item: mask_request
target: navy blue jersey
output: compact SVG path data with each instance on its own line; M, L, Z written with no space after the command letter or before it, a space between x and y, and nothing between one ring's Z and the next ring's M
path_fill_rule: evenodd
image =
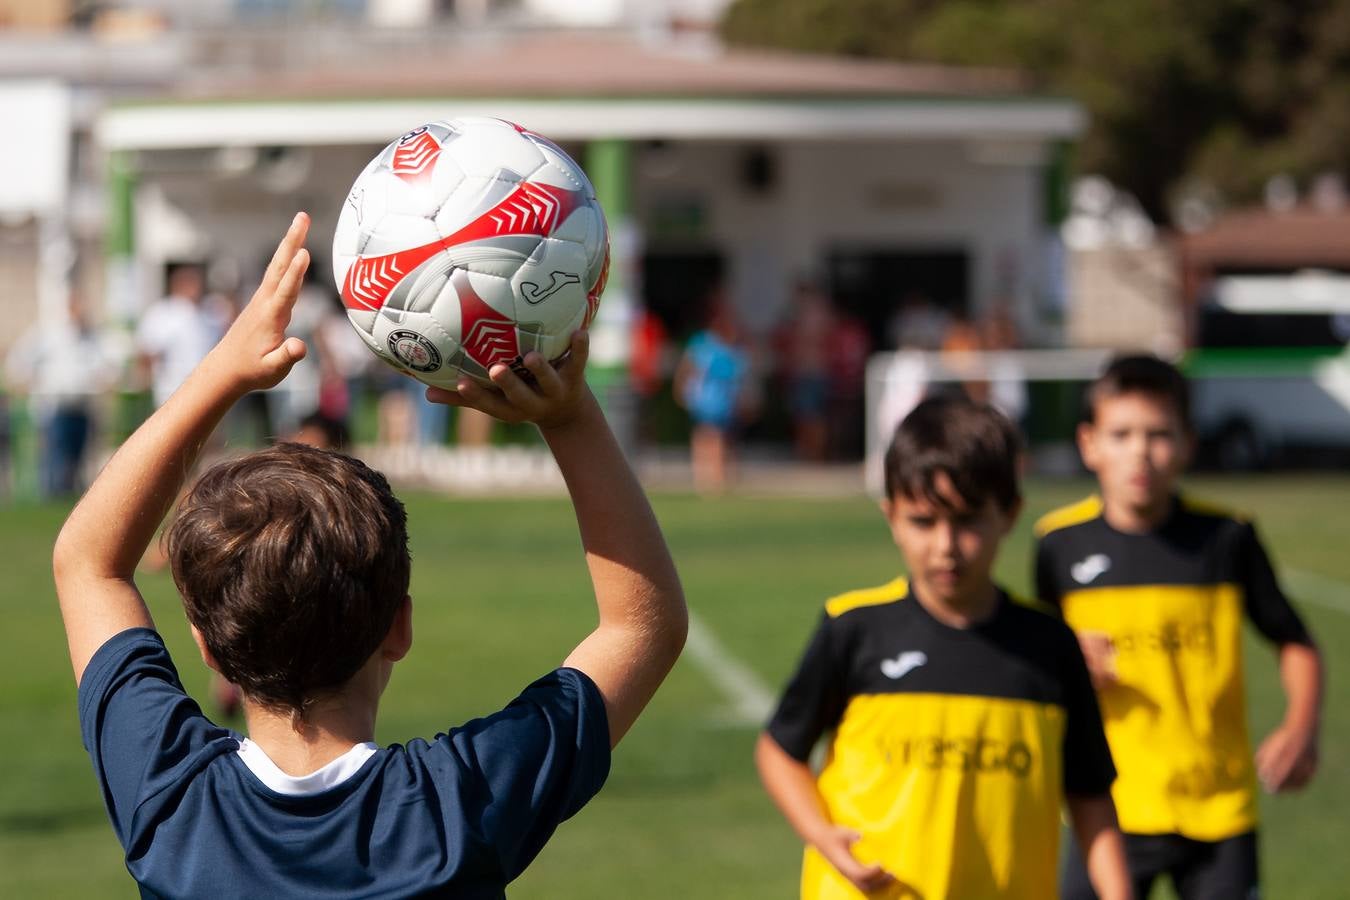
M379 749L346 781L315 794L289 795L270 790L239 758L240 736L209 721L184 691L163 642L153 630L137 628L115 635L96 652L78 689L81 728L112 823L143 897L404 897L428 893L467 898L502 898L505 885L522 872L560 823L578 811L600 789L608 773L610 754L607 717L599 690L582 672L564 667L538 680L503 710L432 738Z

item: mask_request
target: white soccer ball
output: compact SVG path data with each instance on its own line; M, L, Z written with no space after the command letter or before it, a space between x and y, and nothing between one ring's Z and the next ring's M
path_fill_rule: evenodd
M341 212L333 243L334 276L353 326L373 351L386 362L428 384L453 389L463 375L489 385L488 371L499 362L519 368L524 354L535 349L552 361L566 354L571 334L592 321L607 277L609 254L607 226L593 187L578 165L554 143L517 125L497 119L468 117L431 123L408 132L384 148L357 177Z

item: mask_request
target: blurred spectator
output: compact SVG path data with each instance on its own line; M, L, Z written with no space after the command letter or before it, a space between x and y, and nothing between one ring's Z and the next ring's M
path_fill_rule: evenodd
M953 319L942 347L947 368L959 375L965 374L960 386L968 396L980 402L992 403L1017 423L1026 411L1027 395L1024 377L1019 364L1002 351L1015 349L1018 340L1013 322L1001 306L996 305L977 323L961 315Z
M137 324L135 342L141 367L148 375L155 407L162 406L218 341L230 324L231 313L226 303L217 295L208 306L205 294L205 267L199 263L175 263L168 266L166 276L167 294L144 309ZM156 540L148 547L140 565L148 571L160 571L168 564L162 541ZM216 429L209 438L213 449L219 449L224 439L223 429Z
M693 420L691 439L691 459L695 489L701 493L722 492L730 482L735 428L748 413L750 356L745 347L743 334L734 313L718 288L711 297L708 327L691 337L676 371L676 396Z
M835 308L826 342L826 367L829 377L829 399L827 407L827 457L836 459L857 457L863 452L864 424L864 394L866 369L871 343L867 329L858 318Z
M631 346L631 356L629 370L632 388L640 399L649 399L661 390L667 376L667 359L669 340L666 329L660 318L644 306L634 319Z
M1021 344L1020 336L1015 322L1010 312L1008 302L995 301L980 322L980 328L984 348L990 350L1010 350L1019 348Z
M946 368L963 377L960 386L966 395L977 402L988 402L990 392L989 383L983 376L983 362L979 355L984 348L980 329L964 313L950 318L941 346Z
M120 360L108 337L94 326L80 297L72 292L64 317L57 323L36 323L20 338L11 351L6 367L10 385L27 395L29 413L39 432L38 474L40 492L45 497L70 496L84 490L83 466L93 432L97 398L114 385L120 373Z
M332 308L331 294L318 284L308 281L301 289L292 313L291 323L287 333L304 341L309 351L304 358L297 362L285 379L270 392L270 406L272 423L279 434L291 434L297 430L302 419L319 409L322 378L321 368L328 353L320 336L321 325Z
M350 448L350 433L344 421L327 415L322 412L315 412L302 419L297 430L289 439L294 442L345 453Z
M219 330L223 334L249 299L241 295L242 281L237 260L224 256L210 265L207 275L208 292L202 303L209 321L220 322ZM246 446L256 446L272 441L276 433L273 427L267 391L252 391L230 409L219 430L228 441Z
M1010 354L1002 354L991 362L990 402L1016 422L1021 422L1030 401L1023 368ZM984 348L989 351L1010 351L1020 349L1021 341L1017 327L1006 301L996 300L981 321L980 326Z
M415 443L416 417L413 398L406 384L410 379L391 367L382 365L375 370L374 383L377 394L377 443L386 446L406 446Z
M469 447L478 446L485 446L491 443L494 419L481 411L465 407L456 409L456 441L459 446Z
M331 306L318 326L316 337L320 352L320 369L319 412L330 419L349 422L361 393L365 377L377 359L352 326L340 297L335 293L330 295Z
M828 340L833 326L834 314L830 298L814 283L802 279L795 288L787 321L778 338L779 354L793 428L794 452L799 459L816 462L823 461L826 455L828 394L830 385L828 366Z
M916 290L905 293L896 312L888 325L888 337L893 348L903 350L936 350L940 348L946 336L950 321L950 315L926 296Z
M167 295L150 304L140 316L135 339L142 366L148 371L155 407L162 405L217 342L228 322L208 313L203 303L205 284L203 266L194 263L171 265L167 272Z
M631 352L629 368L630 384L637 403L636 437L639 444L660 443L662 435L662 428L669 410L669 387L675 364L672 346L666 326L660 317L644 304L634 317L631 335Z

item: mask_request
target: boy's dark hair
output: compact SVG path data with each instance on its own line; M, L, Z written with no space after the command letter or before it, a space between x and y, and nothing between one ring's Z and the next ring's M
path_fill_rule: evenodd
M909 413L896 429L883 461L886 497L922 498L944 509L952 505L935 490L938 474L945 474L962 501L971 509L982 507L991 497L1003 511L1011 510L1020 500L1018 477L1019 436L1013 423L994 407L959 396L944 396L925 399Z
M182 503L167 537L172 572L191 624L199 630L222 675L263 706L303 714L315 699L342 686L363 666L382 642L407 594L410 572L405 510L382 475L355 458L294 443L280 443L268 449L220 464L203 474Z
M1097 406L1102 400L1134 393L1142 393L1172 405L1184 427L1190 428L1190 390L1186 379L1175 366L1148 353L1114 357L1101 375L1088 386L1085 397L1084 421L1094 423Z

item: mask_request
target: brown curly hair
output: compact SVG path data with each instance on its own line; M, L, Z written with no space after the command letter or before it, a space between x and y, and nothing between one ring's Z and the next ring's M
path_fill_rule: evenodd
M404 505L394 496L385 477L355 458L294 443L281 443L265 450L222 463L205 472L185 497L167 535L168 554L189 622L199 630L222 675L262 706L303 715L314 700L343 686L379 648L408 592L410 566Z

